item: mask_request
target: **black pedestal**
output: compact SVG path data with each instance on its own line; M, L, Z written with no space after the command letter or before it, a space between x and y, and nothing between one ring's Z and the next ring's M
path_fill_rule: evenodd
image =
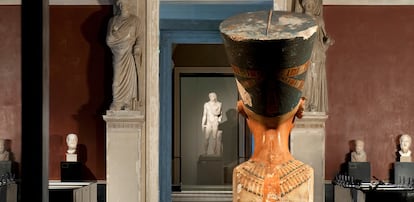
M411 186L414 185L414 163L412 162L395 162L394 167L394 182L395 184Z
M61 181L64 182L73 182L78 181L76 182L82 181L82 163L80 162L61 162Z
M12 173L12 162L10 161L0 161L0 179L3 175L10 174Z
M198 184L201 185L220 185L224 184L224 162L222 157L220 156L205 156L203 155L199 157L198 164L197 174L198 180Z
M368 162L348 162L348 175L354 178L354 180L360 180L363 182L370 182L371 180L370 167L370 163Z

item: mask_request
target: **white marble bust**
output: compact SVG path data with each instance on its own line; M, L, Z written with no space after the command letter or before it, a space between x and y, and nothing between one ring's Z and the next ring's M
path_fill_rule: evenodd
M0 161L9 161L9 153L6 149L6 143L5 145L6 141L4 139L0 139Z
M364 150L364 142L361 140L355 140L355 152L354 150L351 154L351 162L367 162L367 159L366 154Z
M78 141L78 138L76 134L70 133L72 134L68 134L66 138L67 147L68 147L67 153L70 154L75 154L76 152L77 145Z
M410 148L412 139L411 138L408 134L402 134L399 140L400 144L400 149L399 153L400 157L400 162L411 162L411 152Z

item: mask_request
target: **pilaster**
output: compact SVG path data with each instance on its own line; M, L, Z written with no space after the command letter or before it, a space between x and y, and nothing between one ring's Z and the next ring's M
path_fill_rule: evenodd
M106 123L106 138L107 176L107 201L115 201L130 202L145 201L145 195L146 191L145 180L146 171L145 166L145 124L144 115L139 111L107 111L107 114L103 116Z
M290 145L291 153L296 159L301 161L311 166L314 170L314 202L320 202L324 201L325 193L325 179L324 181L325 173L325 123L328 117L326 113L322 112L305 112L303 118L295 120L295 126L292 131L290 137Z

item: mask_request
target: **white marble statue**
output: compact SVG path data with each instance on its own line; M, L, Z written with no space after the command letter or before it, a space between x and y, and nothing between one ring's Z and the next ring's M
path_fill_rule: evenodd
M205 136L204 149L205 155L207 155L208 150L209 146L210 138L213 138L214 145L213 146L214 155L219 155L220 148L221 144L221 143L217 142L221 140L222 139L217 137L218 131L218 126L221 121L222 117L222 103L217 100L217 94L214 92L210 92L208 96L209 96L209 101L204 104L204 106L201 127L202 125L202 130Z
M310 60L310 65L307 74L303 91L302 96L306 97L305 110L313 112L328 112L328 97L327 90L326 69L325 65L326 61L326 52L329 46L333 44L333 40L329 38L325 29L324 21L322 12L323 8L322 0L295 0L295 12L300 12L308 14L314 17L318 26L318 30L315 41L314 46Z
M366 154L364 150L364 142L361 140L355 140L355 152L354 150L351 154L351 162L367 162L367 159Z
M4 139L0 139L0 161L7 161L11 160L9 158L9 153L6 149L6 141Z
M402 134L399 140L400 144L400 149L399 153L400 157L400 162L411 162L411 149L410 151L411 141L412 141L410 136L407 134Z
M128 0L115 0L114 5L118 8L118 12L110 19L108 26L106 41L113 54L113 82L112 86L113 100L109 110L136 110L139 102L138 83L138 74L142 61L142 24L137 16L130 14Z

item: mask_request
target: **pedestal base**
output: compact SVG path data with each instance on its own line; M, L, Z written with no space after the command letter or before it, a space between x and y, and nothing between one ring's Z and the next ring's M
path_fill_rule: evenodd
M199 157L198 164L197 174L198 184L201 185L217 185L224 184L224 162L222 157L218 156L206 156L202 155Z
M352 176L354 180L360 180L363 182L370 182L371 180L370 163L368 162L348 162L348 174L351 178Z
M107 178L106 177L107 185L106 187L107 201L120 201L125 202L146 201L145 196L146 190L145 183L145 154L144 117L140 111L107 111L107 115L103 116L106 123L106 139L107 143L106 152L107 164L106 168ZM159 168L150 168L154 170Z
M0 182L0 202L17 202L17 192L18 188L16 183L14 182L9 182L5 184L1 184Z
M303 118L295 120L295 126L291 132L290 141L291 154L295 157L294 158L307 164L311 166L314 170L314 201L316 202L325 201L325 191L325 123L328 117L326 113L320 112L305 112Z
M77 162L77 154L70 154L66 153L66 162Z
M395 162L394 167L394 182L395 184L412 186L414 182L414 163L410 162Z
M82 177L82 163L80 162L61 162L61 181L64 182L78 182L83 180Z
M0 177L6 174L11 174L12 170L12 162L10 161L0 161Z
M399 158L400 162L412 162L411 156L400 156Z

